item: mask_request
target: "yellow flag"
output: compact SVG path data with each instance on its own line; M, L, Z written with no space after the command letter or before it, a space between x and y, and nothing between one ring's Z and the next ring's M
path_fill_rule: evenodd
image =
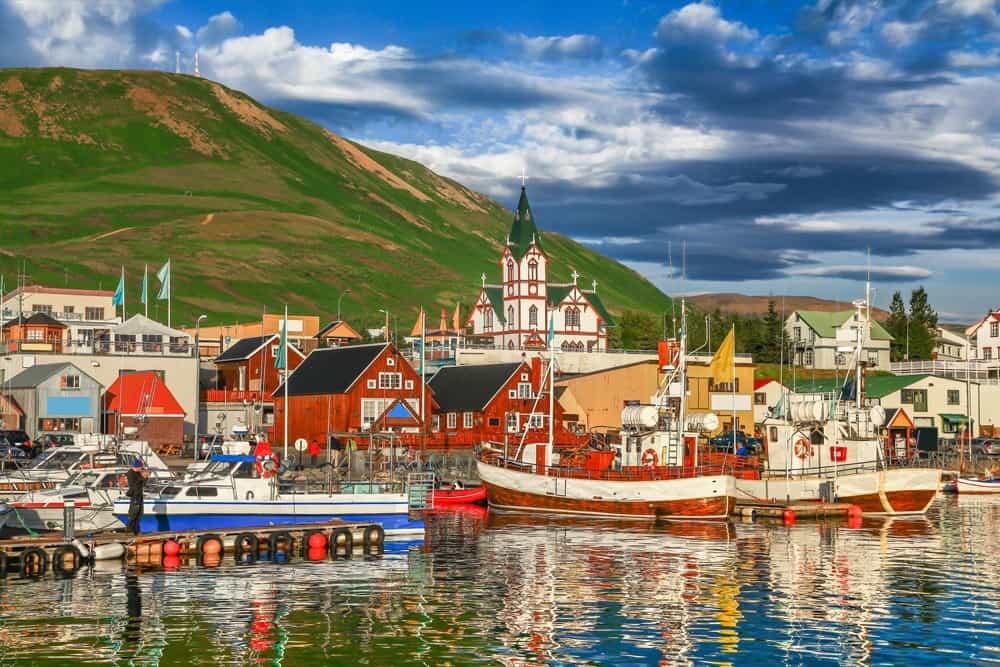
M714 356L711 362L710 367L714 383L719 384L732 382L735 369L735 327L734 325L721 344Z
M422 307L416 321L411 331L411 337L416 337L420 336L425 326L425 319L426 315Z
M461 329L460 307L460 303L456 303L455 311L454 311L452 323L453 329L457 331Z

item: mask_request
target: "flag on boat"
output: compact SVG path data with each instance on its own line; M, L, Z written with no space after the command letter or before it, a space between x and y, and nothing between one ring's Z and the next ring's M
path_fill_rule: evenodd
M733 326L714 355L710 365L713 380L717 384L732 382L735 374L735 326Z
M113 296L112 304L116 306L124 305L125 276L124 267L122 267L121 272L120 280Z
M140 301L141 304L147 304L148 302L147 293L148 295L148 263L144 267L144 271L141 290Z
M287 332L288 328L287 311L287 307L282 325L280 343L278 353L275 359L275 368L283 370L287 369Z
M169 299L171 285L170 287L171 271L171 260L168 259L161 269L157 272L157 278L160 282L161 286L157 296L158 301L159 300Z

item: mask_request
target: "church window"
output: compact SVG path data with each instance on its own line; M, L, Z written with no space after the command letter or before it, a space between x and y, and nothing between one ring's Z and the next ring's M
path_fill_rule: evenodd
M580 326L580 310L576 307L572 306L566 309L565 318L565 324L567 329L572 329L579 330Z
M514 310L513 306L508 306L507 315L507 320L508 328L514 328Z
M529 327L538 327L538 311L537 307L533 305L529 310Z
M528 266L529 280L538 280L538 262L532 258L529 262Z
M532 283L530 284L529 285L529 295L533 296L537 295L538 291L538 288L536 284Z
M484 330L488 331L492 330L493 324L493 312L492 308L489 308L484 311L483 319L484 323Z
M508 273L508 281L515 281L515 265L513 261L509 260L507 265Z

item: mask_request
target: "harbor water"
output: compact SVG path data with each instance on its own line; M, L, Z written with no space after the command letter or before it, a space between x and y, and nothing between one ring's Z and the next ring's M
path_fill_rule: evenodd
M305 665L593 665L747 664L978 665L1000 663L1000 498L942 497L926 517L866 521L857 529L843 522L679 524L648 526L495 513L473 508L437 513L428 520L426 542L389 548L383 556L349 560L239 565L226 561L214 568L185 564L176 569L105 564L64 579L23 580L13 573L0 587L0 664Z

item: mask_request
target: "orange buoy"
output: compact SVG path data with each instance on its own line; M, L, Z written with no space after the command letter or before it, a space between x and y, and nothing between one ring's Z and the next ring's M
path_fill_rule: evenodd
M783 520L786 525L794 525L796 520L796 516L794 511L790 509L786 509L783 513Z
M325 560L327 551L325 545L321 547L311 547L308 549L307 556L310 561L320 561Z
M847 524L849 528L854 529L858 529L862 527L863 523L862 517L859 515L855 516L849 516Z
M180 558L176 555L165 555L163 559L163 567L168 570L177 570L180 566Z
M163 545L163 552L165 556L177 556L180 552L180 545L177 541L173 540L167 540Z
M205 553L201 561L201 565L207 567L216 567L220 565L221 561L221 555L217 552L215 553Z
M857 505L849 505L847 512L847 517L861 517L863 513L861 508Z
M222 546L218 539L211 539L205 541L202 546L202 553L207 556L212 555L217 555L221 552Z
M327 539L325 534L317 532L309 536L308 545L310 550L317 549L325 549L327 545Z

